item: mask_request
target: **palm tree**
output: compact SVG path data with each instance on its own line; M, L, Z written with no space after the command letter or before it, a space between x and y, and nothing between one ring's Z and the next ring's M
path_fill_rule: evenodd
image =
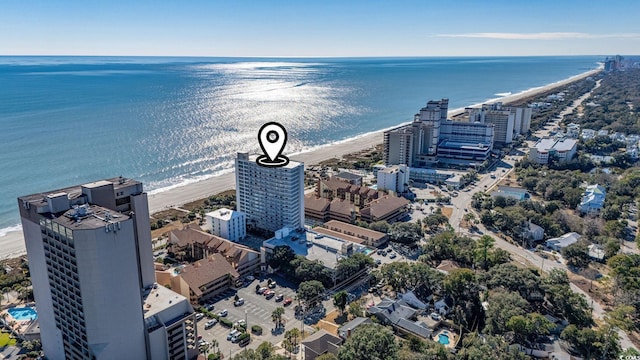
M272 313L272 319L276 324L276 328L278 328L281 326L282 322L282 318L285 311L283 307L277 307Z

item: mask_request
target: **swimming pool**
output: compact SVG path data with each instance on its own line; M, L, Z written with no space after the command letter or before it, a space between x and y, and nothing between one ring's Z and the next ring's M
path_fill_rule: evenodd
M439 334L439 343L444 345L448 345L450 343L449 338L449 336L444 334Z
M36 310L30 307L23 307L19 308L15 307L17 308L11 308L6 311L16 320L19 321L32 320L37 319L37 315Z

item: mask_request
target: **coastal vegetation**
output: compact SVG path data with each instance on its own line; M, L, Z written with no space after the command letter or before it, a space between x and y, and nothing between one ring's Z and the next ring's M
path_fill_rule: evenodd
M640 114L639 110L640 104L640 69L631 68L623 72L612 72L603 77L601 86L593 91L593 95L589 102L565 118L565 123L575 122L583 128L598 130L602 129L629 134L640 134Z

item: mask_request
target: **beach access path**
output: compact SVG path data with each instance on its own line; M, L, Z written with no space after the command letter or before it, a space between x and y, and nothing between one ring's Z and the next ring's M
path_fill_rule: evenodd
M223 191L235 188L235 174L231 172L201 181L173 188L163 192L149 194L149 209L151 214L175 206L179 206L192 201L205 198ZM335 157L339 158L350 153L368 149L382 143L384 130L380 130L345 141L325 146L303 153L291 156L292 160L303 162L307 165L314 165L318 163ZM564 86L568 84L594 75L602 70L599 68L544 86L491 101L507 103L518 101ZM8 233L0 239L0 259L19 256L26 252L22 230ZM449 116L457 115L465 110L461 108L449 111Z

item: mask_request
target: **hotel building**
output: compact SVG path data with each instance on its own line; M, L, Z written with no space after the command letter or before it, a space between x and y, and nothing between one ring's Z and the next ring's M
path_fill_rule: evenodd
M471 123L475 122L495 124L495 136L494 141L502 145L512 144L514 136L519 135L526 135L530 128L532 109L527 107L521 108L503 106L501 102L491 104L483 104L481 108L465 108Z
M257 155L250 155L246 153L238 153L235 163L236 185L236 194L237 210L246 214L246 221L248 227L275 232L275 231L285 227L292 229L302 228L304 224L304 164L296 161L290 161L285 167L263 167L256 163Z
M38 316L44 353L48 359L188 359L197 356L195 316L186 298L167 290L159 289L155 282L147 197L140 182L120 177L62 189L19 197L18 201Z
M414 116L414 121L410 124L384 132L385 163L387 166L405 164L411 167L423 168L432 166L440 162L468 164L474 162L482 162L488 158L493 148L495 125L486 123L473 123L447 120L448 104L448 98L437 101L431 101Z

